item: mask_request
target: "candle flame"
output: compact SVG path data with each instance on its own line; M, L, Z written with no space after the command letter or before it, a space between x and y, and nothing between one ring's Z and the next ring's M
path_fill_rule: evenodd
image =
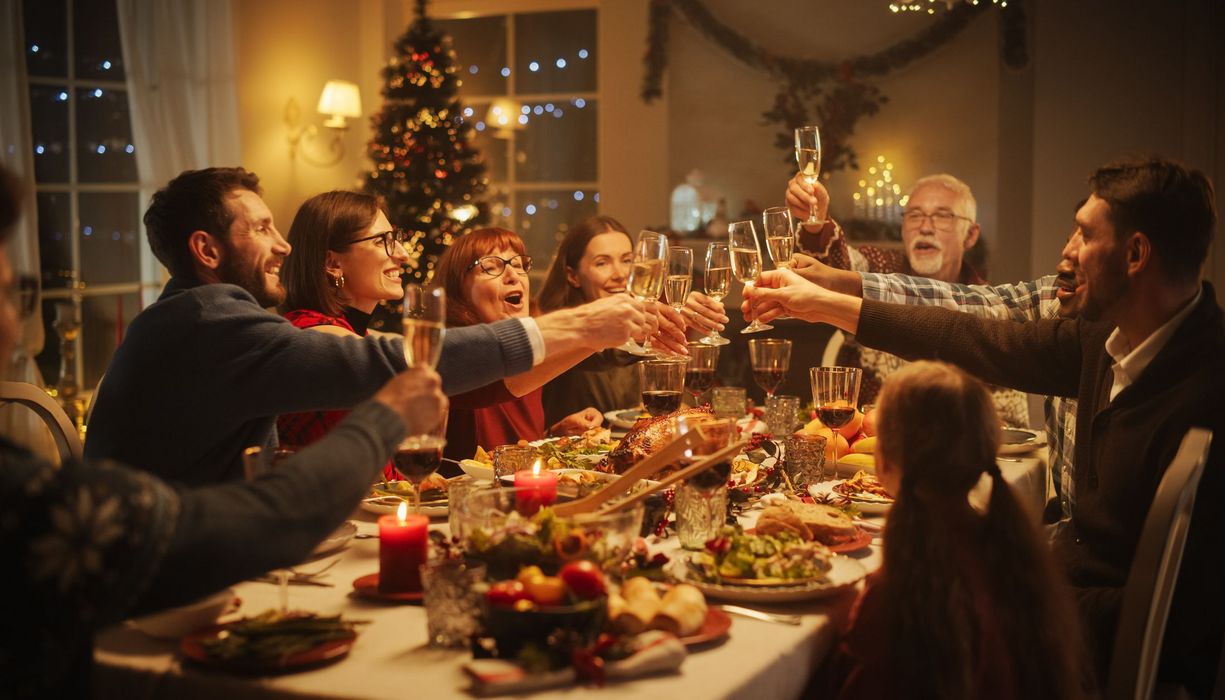
M540 474L542 466L540 458L538 458L534 463L532 468L532 472L534 476L538 476Z
M407 501L402 501L399 506L397 510L397 518L400 523L403 524L406 522L408 512L408 508Z

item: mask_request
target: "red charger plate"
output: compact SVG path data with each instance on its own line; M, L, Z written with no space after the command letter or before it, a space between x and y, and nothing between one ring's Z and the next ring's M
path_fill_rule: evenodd
M421 602L423 598L423 591L412 591L397 593L384 593L379 590L379 574L375 572L358 578L353 581L354 590L358 596L369 599L388 602L409 603Z
M225 629L227 625L213 625L188 634L181 639L180 650L185 657L196 663L209 668L242 673L265 674L285 673L307 669L333 662L347 655L351 649L357 636L356 632L349 632L348 636L323 642L311 648L281 659L219 659L209 656L205 651L201 641L212 638Z
M687 648L703 644L723 638L727 636L731 625L731 618L725 611L712 607L708 607L705 619L702 626L693 634L678 638Z

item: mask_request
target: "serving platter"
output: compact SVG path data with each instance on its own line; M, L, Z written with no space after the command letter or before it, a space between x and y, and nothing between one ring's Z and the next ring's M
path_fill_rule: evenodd
M831 568L822 580L813 580L792 584L768 585L742 585L709 583L692 576L684 561L676 560L671 571L680 579L697 587L706 597L735 602L758 603L782 603L815 600L839 594L854 586L866 576L867 572L860 562L842 555L831 556Z
M998 453L1002 455L1023 454L1033 451L1046 444L1046 436L1045 432L1012 428L1003 428L1001 438L1001 443Z
M201 666L231 672L255 674L277 674L305 670L336 661L347 655L352 648L357 636L356 632L351 631L344 637L321 642L308 649L293 654L287 657L270 659L250 658L223 659L210 656L205 650L203 642L217 637L227 629L227 625L215 625L191 633L183 637L180 643L180 650L184 657Z

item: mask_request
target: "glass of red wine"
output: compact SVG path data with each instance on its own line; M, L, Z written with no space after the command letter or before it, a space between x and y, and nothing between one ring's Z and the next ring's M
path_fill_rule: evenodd
M688 362L684 359L650 359L639 363L640 388L644 409L653 417L670 414L680 408Z
M423 367L435 370L440 357L446 314L445 291L441 288L425 288L411 284L406 286L403 303L402 322L407 362L410 368ZM440 467L443 449L446 444L446 415L440 425L428 432L409 436L402 441L393 457L393 468L413 485L413 509L419 513L421 506L420 490L423 482Z
M767 394L767 404L783 382L789 369L793 341L782 339L753 339L748 341L750 359L755 381Z
M709 345L702 342L689 342L687 346L689 353L687 366L684 379L685 388L693 397L694 406L700 405L700 396L713 387L719 355L720 347L716 345Z
M855 414L862 373L861 368L843 367L812 367L810 371L813 398L818 417L824 425L832 429L830 439L833 440L834 472L837 473L838 461L838 448L836 431L850 421Z

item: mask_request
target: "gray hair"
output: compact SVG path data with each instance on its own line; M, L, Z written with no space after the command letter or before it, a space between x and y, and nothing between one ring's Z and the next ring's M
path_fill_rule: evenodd
M952 192L957 198L957 202L961 211L956 213L969 218L972 222L976 222L977 205L976 200L969 186L958 178L945 173L924 176L915 182L910 191L912 193L924 185L938 185Z

